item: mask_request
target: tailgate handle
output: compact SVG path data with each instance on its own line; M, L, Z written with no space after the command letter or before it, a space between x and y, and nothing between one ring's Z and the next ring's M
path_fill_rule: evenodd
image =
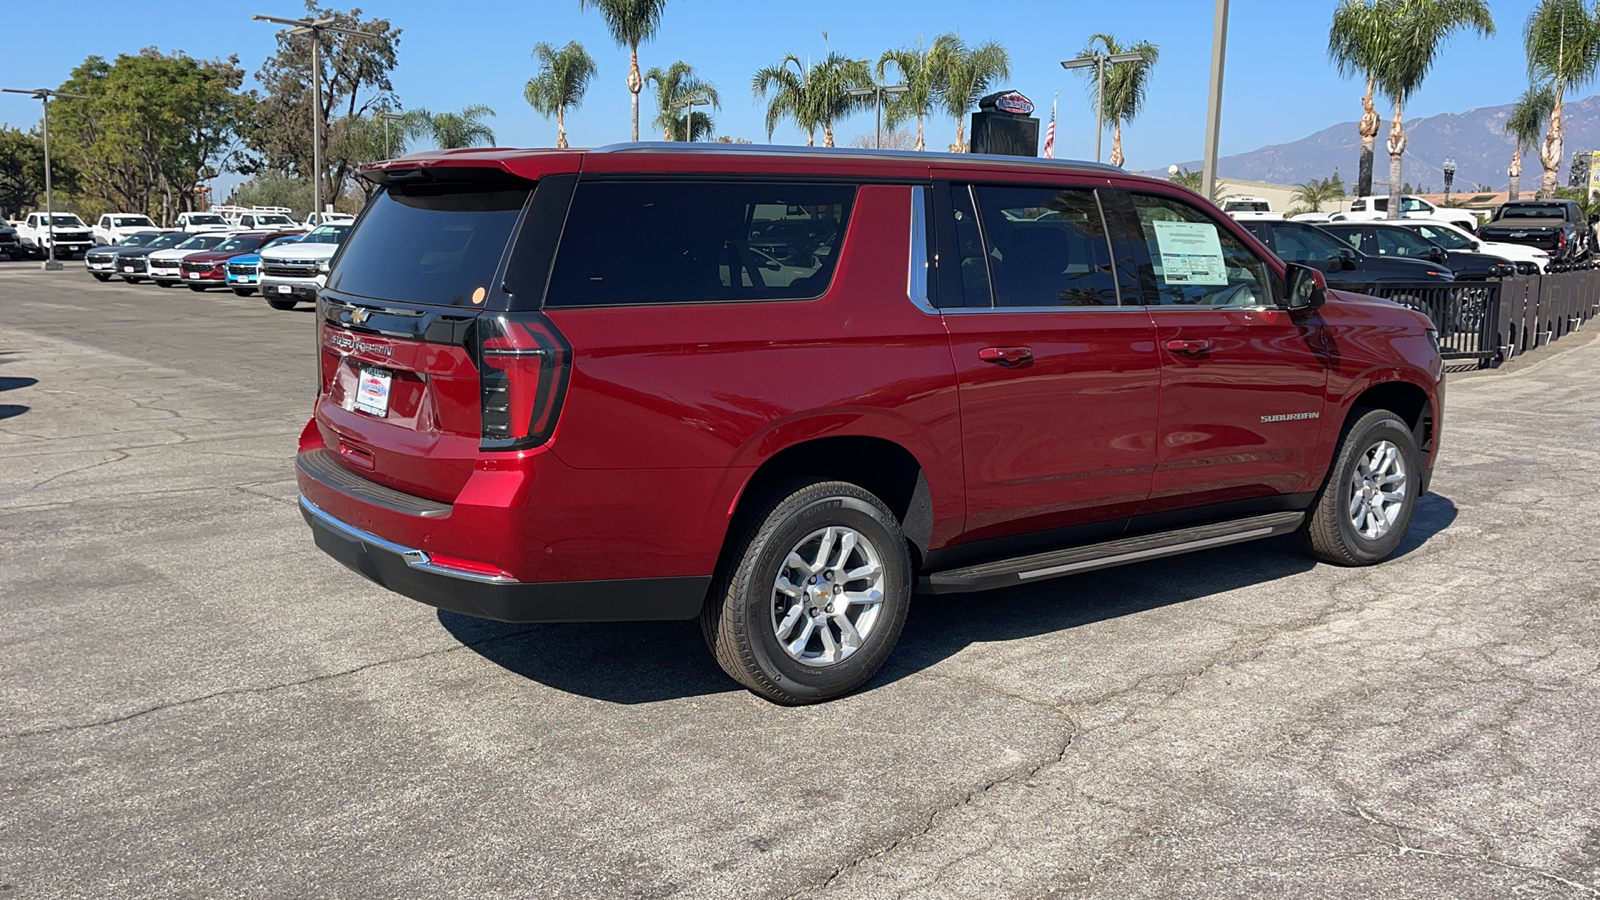
M1210 341L1202 339L1192 340L1168 340L1165 345L1167 350L1179 353L1192 354L1202 353L1210 350Z
M1017 365L1031 360L1033 356L1031 347L988 347L980 350L978 354L980 360L1007 366Z

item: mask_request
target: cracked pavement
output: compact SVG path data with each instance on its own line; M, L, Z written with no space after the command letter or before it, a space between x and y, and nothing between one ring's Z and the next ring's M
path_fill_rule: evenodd
M293 503L292 448L309 406L311 317L224 294L95 283L70 263L63 274L0 263L0 605L0 897L583 897L829 898L1600 897L1600 578L1588 532L1600 513L1600 351L1583 332L1503 373L1451 378L1439 471L1398 559L1363 571L1314 565L1287 539L1256 543L983 595L918 599L891 663L862 693L816 708L777 708L739 690L716 669L692 623L511 626L440 613L377 588L318 553Z

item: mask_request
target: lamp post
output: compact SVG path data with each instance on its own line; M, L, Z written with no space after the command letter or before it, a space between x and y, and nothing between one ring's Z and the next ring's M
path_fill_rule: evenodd
M1457 164L1454 158L1445 158L1442 168L1444 177L1445 199L1447 205L1449 202L1453 180L1457 170Z
M352 36L379 39L379 35L333 25L334 17L315 19L292 19L261 15L253 15L251 19L289 26L288 35L310 35L313 94L312 114L313 123L313 210L320 214L323 210L321 187L323 142L322 137L322 80L320 50L322 32L328 31Z
M1120 63L1140 61L1144 59L1142 53L1131 53L1091 55L1061 62L1062 67L1069 70L1094 66L1097 71L1097 89L1096 96L1097 118L1096 162L1100 162L1104 124L1104 108L1103 104L1105 73L1106 66Z
M376 113L378 118L384 122L385 126L385 157L388 158L392 156L390 137L390 127L391 123L396 123L404 119L403 115L385 111Z
M1220 112L1222 99L1229 0L1216 0L1207 120L1203 162L1202 193L1208 198L1214 195L1215 190L1220 126Z
M0 90L5 92L27 94L41 101L43 109L43 135L44 167L46 194L46 207L45 234L48 239L47 258L41 268L50 271L61 270L64 266L54 258L54 240L53 197L49 143L49 118L48 107L51 99L57 97L76 99L87 99L86 95L61 93L50 89L14 89L6 88Z
M893 95L906 93L911 89L904 84L887 86L881 85L874 85L870 87L850 89L846 92L851 96L856 97L874 96L875 105L875 132L874 149L881 149L881 115L884 102L884 94Z
M683 109L685 118L685 142L692 142L692 108L696 106L709 105L711 101L703 97L691 97L672 105L673 110Z

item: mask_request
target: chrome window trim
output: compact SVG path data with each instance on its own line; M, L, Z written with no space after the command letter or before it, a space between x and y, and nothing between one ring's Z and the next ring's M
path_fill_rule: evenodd
M929 300L927 288L930 270L930 261L927 250L928 244L928 226L926 212L926 186L914 184L911 189L911 218L907 294L912 304L925 313L935 315L940 312Z

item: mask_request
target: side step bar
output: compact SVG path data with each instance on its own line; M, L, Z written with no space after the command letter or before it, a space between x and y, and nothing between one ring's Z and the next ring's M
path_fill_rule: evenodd
M983 591L1029 583L1067 575L1280 535L1294 531L1302 524L1305 512L1292 511L1262 515L1226 522L1194 527L1013 558L925 574L918 582L919 593L944 594Z

